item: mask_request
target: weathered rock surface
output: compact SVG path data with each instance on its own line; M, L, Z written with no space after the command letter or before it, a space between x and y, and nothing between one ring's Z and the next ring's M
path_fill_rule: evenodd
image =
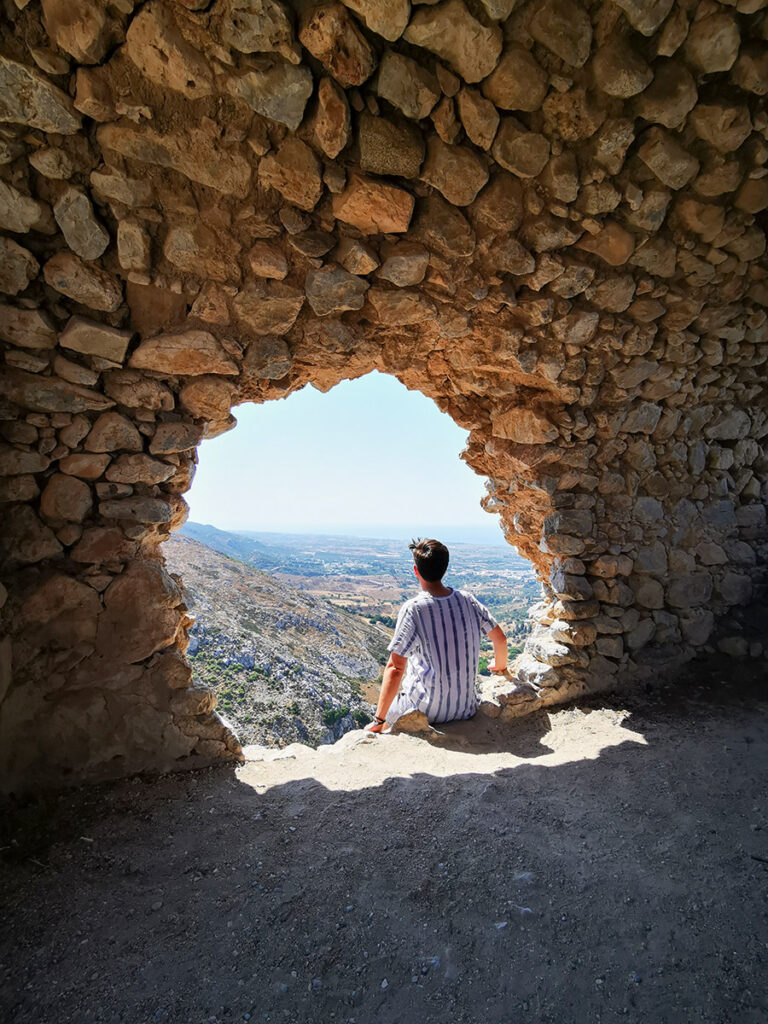
M666 0L441 1L351 0L290 8L276 0L150 0L142 5L20 0L6 8L7 31L0 46L0 287L9 297L0 304L0 500L3 505L2 693L20 707L29 694L51 693L0 759L1 778L60 777L59 744L39 740L63 732L73 774L91 777L238 754L237 738L210 714L210 696L192 689L184 657L189 619L161 569L160 540L184 520L198 443L234 427L233 406L283 397L311 382L322 391L377 368L430 397L469 433L464 459L488 481L487 508L499 515L506 535L534 564L544 587L529 644L514 670L538 707L677 667L704 645L744 655L734 623L760 595L768 550L765 372L768 289L764 12L759 0L680 6ZM78 741L84 723L58 709L73 691L129 698L124 739L89 718L88 748ZM20 611L33 589L39 637ZM514 699L498 715L519 713Z

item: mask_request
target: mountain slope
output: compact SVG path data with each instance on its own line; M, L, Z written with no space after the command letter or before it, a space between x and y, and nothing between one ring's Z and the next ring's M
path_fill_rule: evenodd
M219 710L231 719L243 743L280 744L297 741L315 743L328 742L369 718L372 708L364 699L361 687L378 679L390 634L270 576L187 537L174 534L163 546L169 570L181 577L189 610L196 618L188 651L196 679L218 692Z

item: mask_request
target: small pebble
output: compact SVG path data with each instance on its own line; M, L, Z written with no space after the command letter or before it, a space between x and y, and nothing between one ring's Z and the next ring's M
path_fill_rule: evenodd
M388 983L387 979L383 979L381 983L381 988L382 990L386 990L388 986Z

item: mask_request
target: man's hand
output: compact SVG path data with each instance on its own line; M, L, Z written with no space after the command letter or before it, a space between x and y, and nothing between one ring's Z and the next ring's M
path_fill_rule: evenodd
M368 724L364 727L364 731L367 731L373 733L380 733L384 732L387 728L387 722L379 723L374 721Z
M494 662L489 663L487 667L489 672L492 674L506 674L508 671L508 666L501 667L497 667L494 660Z

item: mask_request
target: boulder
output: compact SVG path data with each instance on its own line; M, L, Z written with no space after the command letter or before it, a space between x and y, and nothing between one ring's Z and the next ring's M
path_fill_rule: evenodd
M168 502L158 498L138 496L120 498L114 498L100 501L98 508L99 514L103 517L109 519L123 520L150 525L157 524L170 524L174 514L173 506ZM126 487L125 485L115 484L114 488Z
M141 451L143 447L142 437L132 422L126 417L114 411L110 411L101 414L96 420L84 441L83 446L87 452L105 453L118 450Z
M197 446L202 438L202 427L191 423L169 421L159 423L149 445L149 453L154 454L167 454L187 451Z
M410 14L410 5L409 0L343 0L344 4L358 15L363 21L369 30L381 36L389 41L393 41L399 38L407 26Z
M106 472L106 480L118 483L155 485L166 481L177 471L175 466L150 457L144 454L121 455L113 461Z
M550 149L549 140L540 133L529 131L518 121L511 117L502 118L492 149L493 156L502 167L522 178L533 178L541 172L549 159Z
M307 67L297 67L284 63L277 63L257 70L250 70L232 77L227 81L227 88L231 95L242 100L258 114L283 125L294 132L302 122L307 102L313 90L312 74Z
M378 74L376 87L378 95L396 107L409 118L417 120L428 117L441 95L439 83L433 75L418 63L410 58L392 51L387 51L381 61Z
M81 118L68 95L53 84L37 71L0 55L0 121L16 123L45 132L71 136L80 130Z
M453 205L466 206L472 202L488 180L488 171L486 165L471 148L457 145L448 145L435 136L431 136L428 141L426 159L421 171L421 179L436 189Z
M549 81L546 73L526 48L517 43L512 43L505 50L497 66L490 76L484 80L481 87L483 95L497 107L506 110L535 111L540 108L548 89Z
M590 55L592 30L589 14L573 0L544 0L536 5L529 23L530 34L540 43L572 67L582 67Z
M681 62L675 61L666 61L655 66L653 82L635 98L634 105L638 115L648 121L659 123L670 129L679 128L696 104L698 95L694 79Z
M233 399L234 391L233 385L217 376L204 375L193 379L184 384L179 394L179 400L181 405L197 418L203 418L211 420L219 420L225 418L229 415Z
M189 100L197 100L210 95L214 90L213 77L208 63L198 50L185 39L175 22L171 8L157 0L153 0L132 19L126 35L125 52L129 58L145 77L163 89L178 93Z
M47 233L53 233L53 229L50 224L50 210L46 204L21 192L12 185L0 180L0 229L16 233L23 234L33 230L43 231Z
M367 245L359 240L348 238L342 238L334 252L334 256L338 263L351 273L359 275L369 274L379 266L379 260L375 252Z
M499 116L495 106L491 101L483 97L478 90L465 87L458 94L457 101L459 116L467 136L474 144L489 151L495 137L499 122Z
M157 651L170 646L175 639L181 624L182 614L178 608L181 598L178 588L159 562L135 561L107 587L104 593L105 611L98 618L97 651L116 663L132 664L142 661Z
M300 18L299 38L302 44L323 66L342 87L360 86L371 76L376 64L375 53L347 10L341 3L331 2L320 6L306 8Z
M697 105L690 115L690 121L699 137L721 153L729 153L739 149L752 132L752 122L748 107L720 102L715 103L704 103Z
M374 286L368 293L368 298L375 311L377 320L381 323L388 326L404 326L422 323L434 317L435 311L435 305L417 291L404 289L396 291L388 291Z
M447 62L452 69L467 83L473 84L487 77L495 67L502 49L502 33L497 26L487 27L472 16L462 0L445 0L435 6L421 7L414 13L403 37L409 42L426 49Z
M517 406L494 415L492 419L492 435L521 444L545 444L557 439L559 435L557 428L549 421L543 413L524 406Z
M38 309L24 309L5 304L0 304L0 339L14 346L32 350L49 350L56 346L57 339L56 332L48 316Z
M207 125L199 128L192 126L183 131L162 133L144 124L136 125L125 119L115 123L103 124L97 129L97 141L103 150L113 151L127 158L172 169L192 180L223 194L244 198L250 189L251 169L249 161L238 152L222 147L217 136ZM311 74L303 69L310 78L310 84L304 102L311 91ZM289 71L300 72L288 65L283 65Z
M634 251L635 242L632 234L615 221L607 220L596 235L584 234L576 244L578 248L596 255L611 266L620 266L625 264Z
M43 275L47 284L75 301L92 309L108 312L113 312L119 308L123 299L121 283L100 267L85 263L73 253L62 251L51 257L43 267Z
M13 368L7 368L0 378L0 396L5 398L31 411L78 413L90 410L101 410L109 408L116 403L97 392L52 376L44 376Z
M409 287L419 284L424 278L429 262L429 254L425 247L417 243L402 241L394 244L385 245L382 250L383 262L376 276L399 287Z
M419 202L418 214L415 219L411 237L421 242L428 248L447 258L467 256L472 255L476 244L475 235L468 221L459 210L448 204L440 195L432 194Z
M118 222L117 237L118 262L124 271L140 273L150 269L150 258L151 242L149 234L139 221L132 219L125 219Z
M260 335L274 334L281 335L286 334L294 324L305 301L304 293L288 285L272 281L263 283L248 282L243 290L238 293L233 300L233 309L236 319L252 333Z
M262 186L275 189L286 199L300 208L309 211L315 207L323 191L322 170L320 163L311 149L298 138L288 138L280 147L276 154L264 157L259 166L259 179Z
M58 473L50 478L42 493L40 501L40 511L46 519L82 522L91 510L93 502L90 487L82 480L74 476Z
M335 217L355 227L365 234L390 233L401 233L408 229L413 211L414 203L413 196L405 190L358 175L352 174L345 190L339 195L334 197L331 204Z
M349 106L344 91L330 78L324 76L319 83L317 95L317 107L312 122L312 127L315 140L327 157L334 160L346 146L350 137L351 118Z
M305 288L307 299L314 313L319 316L323 316L362 308L369 285L364 279L351 274L338 265L330 265L308 271L305 282Z
M638 152L638 156L662 183L674 189L682 189L699 171L699 161L682 146L668 133L654 127L649 132Z
M95 480L101 478L111 460L109 454L90 454L77 453L65 457L59 461L59 468L62 473L86 480Z
M264 242L257 242L248 253L248 260L251 270L257 277L278 280L284 279L288 273L288 264L284 254L274 243Z
M15 295L25 290L30 282L38 275L39 264L30 251L19 245L10 238L0 237L0 291L10 295Z
M170 411L174 408L175 401L173 394L166 384L139 371L126 369L111 371L104 374L104 392L120 404L131 408Z
M100 201L110 200L129 207L138 207L149 206L152 201L152 187L150 182L143 179L131 178L112 168L108 168L108 172L104 171L92 171L90 175L90 182L94 193Z
M624 37L615 36L598 49L592 64L593 73L598 87L608 95L624 99L629 98L643 91L652 81L653 73L648 65Z
M409 178L418 178L424 157L424 144L421 134L416 127L406 122L396 122L380 116L373 116L365 110L359 120L358 141L360 152L360 167L364 171L376 174L393 175Z
M29 505L14 505L4 512L3 529L0 533L0 553L3 563L9 566L33 564L48 558L54 558L62 552L63 548L50 528L43 524Z
M247 348L243 362L243 370L245 374L268 380L278 380L285 376L291 369L293 362L290 350L283 338L266 336L254 340Z
M64 348L84 354L97 356L115 363L123 363L132 335L130 331L117 329L100 323L75 316L69 319L65 328L59 336L59 344Z
M219 31L222 39L226 44L242 53L263 53L276 52L292 64L300 64L301 52L295 40L291 22L283 6L276 0L226 0L225 4L219 5L221 17ZM199 6L207 6L206 2Z
M50 464L50 459L39 452L23 448L0 444L0 475L16 475L38 473L45 471Z
M741 40L738 25L731 15L723 11L719 11L692 21L685 44L685 55L688 62L703 74L729 71L738 57Z
M167 332L141 342L130 358L129 365L134 368L184 375L218 374L237 375L239 368L220 343L210 332L198 329L191 329L185 331Z

